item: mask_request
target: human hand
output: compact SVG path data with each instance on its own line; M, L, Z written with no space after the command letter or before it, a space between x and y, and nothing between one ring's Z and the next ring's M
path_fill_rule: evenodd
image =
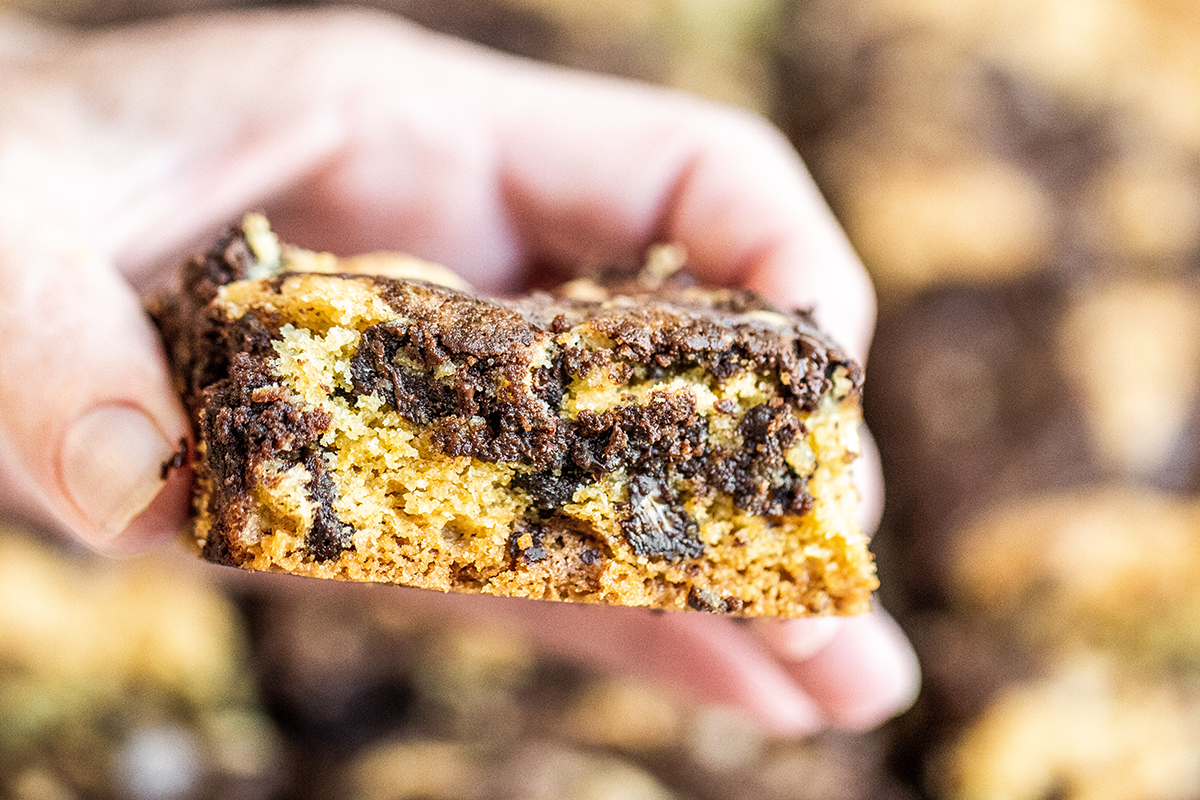
M284 240L343 253L395 248L447 264L485 292L514 291L549 274L566 277L573 264L635 262L652 241L681 241L701 281L754 288L780 305L813 305L823 326L861 358L873 327L873 295L864 272L793 151L775 129L753 116L669 92L535 65L430 34L381 15L340 12L208 16L79 35L0 21L0 370L0 505L51 520L98 550L135 549L179 529L187 513L187 475L178 471L164 483L160 472L188 429L139 298L163 276L162 269L248 207L263 207ZM674 682L695 697L739 706L779 731L794 733L828 725L871 726L907 705L916 689L917 665L903 637L883 613L850 620L759 621L747 626L701 614L655 615L628 609L573 609L455 597L441 602L461 614L504 614L523 620L545 647L613 669L633 669ZM869 504L878 503L880 487L874 473L863 477Z

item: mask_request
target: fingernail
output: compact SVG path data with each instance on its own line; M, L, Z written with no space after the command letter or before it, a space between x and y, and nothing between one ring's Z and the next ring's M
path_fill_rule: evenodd
M150 418L140 410L122 404L97 407L78 420L66 434L61 455L62 475L68 495L85 517L99 532L102 539L97 544L109 541L122 532L135 517L149 505L163 485L162 466L174 452L174 445L165 438Z

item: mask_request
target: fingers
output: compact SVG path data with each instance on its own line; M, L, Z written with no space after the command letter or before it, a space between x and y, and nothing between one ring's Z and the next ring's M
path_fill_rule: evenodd
M809 734L824 726L824 717L816 701L801 687L748 626L723 618L692 612L658 613L639 608L603 607L414 591L406 593L406 602L423 614L448 614L512 629L531 640L541 650L607 673L639 675L676 692L688 701L727 706L741 710L773 733L790 736Z
M890 617L880 610L864 617L742 621L695 612L655 612L638 608L602 607L415 591L404 592L404 603L420 615L445 614L496 626L514 628L544 651L613 674L636 674L673 689L688 700L740 709L774 735L788 736L808 735L829 727L859 730L872 727L907 709L914 700L921 676L912 648Z
M121 549L179 528L187 508L181 479L160 500L154 515L133 532L126 529L164 488L163 466L188 433L184 417L168 385L157 338L129 287L110 269L98 268L85 257L74 259L66 255L32 269L16 269L10 259L21 259L20 252L9 248L0 257L0 271L6 276L0 289L0 376L0 440L49 511L62 523L96 548ZM46 259L45 251L28 254L31 259Z
M867 615L838 619L831 635L825 630L814 635L810 630L795 630L794 625L808 620L782 621L776 630L759 628L759 635L786 667L790 676L817 702L824 720L831 726L854 730L869 729L906 710L915 700L920 685L920 670L915 654L899 626L881 609Z
M690 700L740 709L776 734L792 736L813 733L824 724L819 705L759 643L748 629L736 622L695 613L668 613L656 615L641 609L549 608L532 613L530 630L544 649L615 672L640 674L679 691Z

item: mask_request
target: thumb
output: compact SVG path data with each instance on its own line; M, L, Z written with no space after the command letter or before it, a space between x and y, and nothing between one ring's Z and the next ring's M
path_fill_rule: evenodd
M182 522L186 509L186 476L176 476L165 493L164 466L187 434L186 419L169 385L158 339L134 292L103 257L87 254L53 255L32 249L22 254L9 251L0 256L0 376L0 439L25 483L33 488L41 508L90 546L107 550L130 549L168 532Z

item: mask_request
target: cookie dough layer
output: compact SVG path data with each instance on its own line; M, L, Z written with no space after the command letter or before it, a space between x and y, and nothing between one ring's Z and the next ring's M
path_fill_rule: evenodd
M694 289L672 279L652 293L640 283L607 286L581 281L511 302L478 298L432 266L397 257L342 259L279 246L261 217L251 216L213 250L187 264L184 291L155 310L197 427L195 537L206 559L249 569L501 595L780 617L864 612L877 581L856 513L859 499L850 471L858 452L860 370L801 313L781 313L746 292ZM644 284L660 283L662 270L646 269Z

